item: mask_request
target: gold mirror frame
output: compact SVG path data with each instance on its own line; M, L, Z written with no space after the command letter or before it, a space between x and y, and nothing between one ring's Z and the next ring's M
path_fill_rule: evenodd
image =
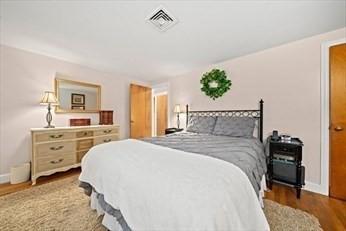
M87 83L78 81L71 80L60 78L61 75L58 76L60 77L56 77L55 80L55 93L58 100L60 99L59 90L59 85L62 83L67 83L89 87L96 88L97 90L97 109L95 110L74 110L70 109L70 110L61 109L59 105L55 107L55 112L58 113L98 113L101 109L101 86L96 84Z

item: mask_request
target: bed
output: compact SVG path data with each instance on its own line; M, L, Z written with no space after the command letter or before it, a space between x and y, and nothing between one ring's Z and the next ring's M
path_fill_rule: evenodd
M266 168L266 160L263 144L263 101L261 100L259 109L253 110L193 111L186 107L186 123L187 131L168 135L137 140L132 139L114 142L93 147L82 161L82 172L80 176L80 185L91 198L91 208L97 210L98 214L104 215L102 223L110 230L122 230L126 231L135 230L269 230L269 226L262 210L261 206Z

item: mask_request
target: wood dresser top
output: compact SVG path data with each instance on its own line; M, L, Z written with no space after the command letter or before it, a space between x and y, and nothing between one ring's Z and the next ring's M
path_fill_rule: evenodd
M34 131L43 131L47 132L52 131L52 132L60 130L69 130L74 129L72 130L87 129L100 129L112 127L119 127L119 125L115 124L113 125L98 125L80 126L67 126L63 127L47 128L32 128L29 130Z

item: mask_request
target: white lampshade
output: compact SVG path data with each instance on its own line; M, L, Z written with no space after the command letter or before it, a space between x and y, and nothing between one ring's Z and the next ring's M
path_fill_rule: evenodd
M49 104L53 105L57 105L59 104L57 99L54 93L55 92L46 91L44 94L43 98L41 99L40 104L45 105Z
M181 113L181 109L179 104L176 104L174 108L174 113Z

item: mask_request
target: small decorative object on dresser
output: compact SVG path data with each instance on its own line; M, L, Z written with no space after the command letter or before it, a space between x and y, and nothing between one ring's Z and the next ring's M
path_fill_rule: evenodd
M102 125L112 125L113 123L113 111L111 110L101 110L103 111L99 111L99 124Z
M82 158L88 151L92 147L99 144L115 141L119 139L119 125L91 125L93 126L73 127L65 127L53 128L48 130L40 128L31 128L32 142L32 155L31 174L32 184L35 185L38 177L52 174L58 172L67 170L71 168L79 167Z
M91 119L89 118L79 118L77 119L70 119L70 126L89 126L91 123Z
M300 198L301 186L305 184L305 167L301 165L302 157L302 150L303 142L298 138L290 138L289 142L286 137L281 137L280 135L278 139L274 139L271 135L268 140L269 144L269 152L268 175L269 187L271 190L273 182L276 182L285 184L290 185L295 187L297 191L297 198Z
M183 129L181 128L166 128L165 131L166 136L168 134L170 134L183 131Z
M180 121L179 117L181 112L181 109L179 104L176 104L174 108L174 113L178 114L177 115L177 127L179 130L180 125Z
M46 120L48 124L45 128L55 128L53 127L55 126L51 125L52 117L51 110L51 106L55 106L59 105L58 101L54 93L55 92L47 91L44 94L44 95L40 102L41 105L48 105L47 110L48 108L48 112L46 116Z
M71 96L71 107L72 111L74 109L81 110L85 110L85 95L83 94L72 93Z
M71 104L74 105L74 104L79 105L85 105L85 95L83 94L72 93L71 96Z

